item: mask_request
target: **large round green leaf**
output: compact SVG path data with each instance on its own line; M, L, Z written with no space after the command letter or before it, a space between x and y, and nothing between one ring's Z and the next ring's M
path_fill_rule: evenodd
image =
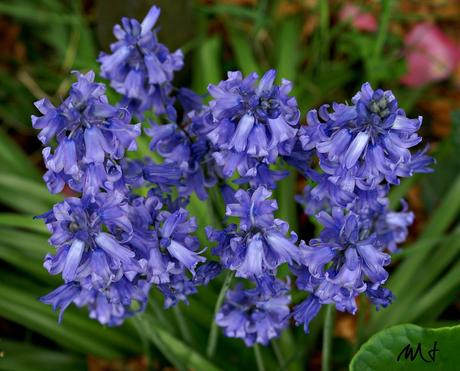
M350 371L404 371L419 371L430 370L443 371L460 370L460 326L431 329L424 328L410 324L391 327L378 333L362 346L353 359L350 365Z

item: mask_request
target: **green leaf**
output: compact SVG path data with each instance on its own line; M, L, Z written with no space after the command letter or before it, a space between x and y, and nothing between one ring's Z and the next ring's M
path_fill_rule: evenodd
M435 238L442 235L442 234L450 225L457 216L460 208L460 176L458 176L448 193L444 197L442 202L431 217L419 239L421 240L427 238ZM390 288L394 291L396 296L400 295L404 289L410 287L411 283L405 277L412 277L418 270L420 266L432 250L430 249L419 253L404 261L390 279Z
M277 46L274 50L278 49L277 60L278 80L284 78L295 82L297 78L298 66L300 61L299 46L300 38L299 40L300 21L298 17L292 17L285 20L279 30L279 36L277 40ZM288 222L293 230L297 230L298 221L297 214L297 206L293 195L295 194L296 172L291 168L287 177L279 182L279 186L276 195L279 202L279 207L278 216Z
M22 22L26 22L39 24L43 24L47 25L51 23L58 24L70 24L79 22L78 16L73 15L69 14L56 13L42 10L35 6L28 5L24 4L24 5L1 3L0 6L0 14L5 15L21 20Z
M414 301L418 305L413 306L412 310L408 310L406 313L406 317L409 322L416 319L424 313L429 312L431 308L440 302L445 302L447 297L454 293L458 293L460 286L460 260L445 275L434 284L432 286L423 296L417 298L418 300Z
M297 172L293 168L289 168L289 175L284 179L279 182L279 186L278 190L276 194L278 202L278 207L277 217L288 222L291 230L298 231L298 221L297 204L295 200L294 196L296 192L295 185L296 187Z
M45 186L35 181L11 174L5 173L0 173L0 200L6 204L14 208L27 213L31 213L35 214L42 213L48 210L52 204L56 203L62 200L62 197L50 194Z
M424 328L410 324L396 326L385 330L373 336L368 342L364 344L352 360L350 366L350 371L395 371L456 370L460 362L460 354L457 347L460 342L460 326L432 329Z
M415 174L415 175L410 177L403 180L399 186L394 187L391 191L389 195L390 204L390 208L395 209L399 207L402 199L404 198L414 184L416 184L419 179L419 174Z
M295 82L297 78L298 68L300 60L299 45L300 41L301 19L297 17L292 17L283 21L281 26L278 31L278 36L276 45L273 50L277 50L277 64L278 80L284 78Z
M246 75L250 73L255 72L260 73L260 69L253 52L249 36L241 31L230 26L229 28L230 34L230 39L232 46L233 52L235 56L238 68L240 70Z
M53 248L49 244L47 238L44 234L33 233L24 231L20 231L12 228L0 228L0 239L1 243L6 244L13 247L25 255L29 259L34 259L43 258L48 252L52 252Z
M14 173L21 176L34 179L40 179L40 176L38 172L36 167L32 164L29 158L25 155L23 151L4 131L5 130L0 130L0 160L4 168L8 170L9 173Z
M40 371L76 371L86 369L86 361L84 357L60 351L54 351L33 345L14 341L4 340L0 340L0 351L3 355L0 359L0 370L17 370Z
M193 84L192 83L194 91L202 92L206 91L207 85L211 83L217 83L222 77L222 64L220 58L221 57L222 41L220 37L214 36L215 37L205 38L197 50L196 56L194 62L199 68L194 69Z
M135 320L140 320L149 337L152 342L162 353L166 358L178 368L182 370L192 368L198 370L220 371L220 369L200 354L178 339L173 335L164 329L161 323L152 316L147 314L142 314Z
M54 277L49 275L42 265L41 259L42 261L43 257L39 259L30 259L25 255L20 252L20 250L17 250L10 246L5 245L4 242L0 242L0 259L6 262L12 266L21 270L27 274L32 276L36 279L49 284L58 283Z
M370 79L373 84L378 83L381 77L378 72L383 71L381 67L385 65L384 59L381 56L385 42L388 36L388 29L392 13L392 8L394 0L382 0L382 10L380 14L379 25L372 55L372 57L367 60L367 71Z
M460 254L460 227L456 227L458 228L447 238L443 242L433 253L424 265L423 273L419 271L415 281L411 287L410 296L415 299L417 298L417 294L424 292L437 280L438 276L444 273L452 262L455 262Z
M8 226L26 229L31 231L36 232L42 233L48 235L49 232L45 225L42 221L36 220L33 219L34 215L30 215L11 213L0 213L0 227Z
M91 354L107 358L114 358L123 356L128 352L139 352L139 344L132 336L125 334L119 329L106 329L95 321L88 318L86 311L77 312L72 309L67 310L61 325L57 324L57 316L48 305L39 302L35 293L38 287L31 281L26 288L20 288L18 284L22 280L4 272L0 277L0 312L2 316L25 327L35 331L63 346L78 352ZM47 289L41 289L44 295Z
M213 213L210 206L209 201L203 201L198 198L195 193L190 196L190 201L187 207L191 217L195 217L198 226L196 234L200 241L203 245L206 243L207 239L205 230L206 226L212 225L216 226L214 222Z

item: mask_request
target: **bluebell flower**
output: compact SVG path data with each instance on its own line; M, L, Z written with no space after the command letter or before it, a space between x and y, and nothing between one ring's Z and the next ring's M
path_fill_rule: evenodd
M199 242L197 238L190 235L197 229L195 218L188 218L188 212L182 208L172 213L166 210L161 212L158 217L159 226L158 231L160 241L160 245L163 250L167 251L169 255L180 263L194 275L197 264L206 260L204 257L200 256L197 250L199 246Z
M422 152L412 154L410 149L420 143L422 139L417 134L422 122L422 118L410 119L398 105L397 101L391 91L373 90L367 82L352 99L352 105L338 104L332 104L333 111L329 113L328 106L321 107L319 113L314 110L310 111L307 117L309 125L308 131L315 134L304 137L305 148L314 145L318 153L321 168L331 182L346 192L354 192L355 187L364 190L374 189L384 182L391 184L399 184L399 178L410 176L416 172L430 172L429 166L433 161Z
M142 174L145 181L147 181L153 185L160 188L165 191L170 191L170 187L177 186L181 185L182 172L180 168L173 163L165 163L159 164L155 163L150 159L146 159L143 164Z
M186 197L194 193L202 200L206 199L208 195L207 189L213 187L221 177L220 172L212 156L213 150L209 141L205 138L198 136L192 138L193 133L185 129L181 128L175 123L171 123L163 125L157 125L152 122L151 128L146 129L146 133L153 138L150 144L151 150L156 152L164 158L165 167L176 169L180 172L180 184L178 184L178 189L181 196ZM148 181L153 181L148 176Z
M59 310L59 323L63 322L62 321L64 312L74 301L80 293L81 289L80 285L76 282L71 282L60 286L54 290L50 293L40 298L40 302L41 301L46 304L52 305L54 311Z
M371 286L369 286L366 291L366 296L370 299L371 303L375 305L377 310L378 310L382 307L384 308L391 304L394 298L394 297L391 291L387 288L380 286L376 287L375 289Z
M279 219L275 219L273 214L277 207L276 201L268 199L272 193L262 186L253 191L238 190L235 194L236 203L227 205L226 215L239 218L239 228L232 224L220 232L211 228L207 228L208 240L217 242L217 246L212 250L214 254L219 256L223 265L227 268L236 271L236 276L248 278L259 277L268 274L273 274L280 264L300 262L299 248L296 246L297 236L292 231L290 237L286 237L289 227L287 223Z
M250 169L242 171L242 175L234 180L233 183L238 185L248 183L251 188L257 188L260 186L262 186L272 190L276 189L278 181L284 179L290 172L286 170L279 170L271 169L268 164L262 163L257 163L257 161L251 158L250 164L251 162Z
M299 304L294 307L293 312L293 317L297 325L303 325L305 333L309 333L309 325L311 321L315 318L321 308L321 304L318 298L314 295L310 293L309 297Z
M412 224L414 220L414 214L408 210L407 204L403 200L402 204L404 208L400 211L391 211L388 205L381 206L379 209L373 209L373 215L368 215L368 219L370 223L374 223L374 228L376 232L379 243L386 248L389 252L394 253L398 251L398 245L406 240L408 235L408 229Z
M126 318L134 315L144 310L147 300L147 294L150 288L150 284L145 281L137 279L131 282L124 278L115 282L102 291L76 282L72 282L62 285L52 292L40 299L44 303L52 305L54 310L60 309L59 322L62 321L64 311L69 305L73 303L78 307L88 307L90 318L98 320L102 324L110 326L116 326L121 325Z
M177 274L172 274L167 282L163 282L157 285L158 288L164 296L164 307L167 309L175 306L181 301L188 304L188 296L197 293L199 286L207 285L212 280L218 276L222 270L222 267L219 263L212 261L199 265L194 276L190 279L184 272L179 270Z
M197 293L199 286L207 285L212 280L219 275L222 270L222 266L219 263L212 261L199 265L194 276L190 278L181 270L173 270L177 274L171 274L168 280L157 285L158 288L164 297L164 307L167 309L175 306L181 301L188 304L188 296Z
M89 198L69 198L53 207L53 210L42 216L52 234L48 242L56 248L56 255L47 254L44 265L51 275L61 274L65 284L41 299L44 303L53 304L54 309L60 308L60 320L65 309L72 303L78 306L89 306L90 316L107 325L119 325L124 318L144 308L150 284L148 279L149 273L147 255L130 243L136 233L136 222L132 217L129 204L123 195L102 193L97 195L93 201Z
M192 90L187 88L182 87L178 89L177 95L177 99L182 107L185 113L196 112L202 111L203 103L203 97Z
M194 275L198 263L206 261L196 251L199 245L197 239L191 234L197 229L194 220L188 218L188 213L182 209L172 212L166 211L159 198L154 195L145 197L115 193L99 193L93 200L88 197L80 198L69 198L54 206L53 210L42 216L51 232L50 244L56 247L56 255L46 255L44 266L52 274L62 274L65 285L42 298L43 302L52 304L63 312L70 303L80 306L88 306L91 318L97 318L102 324L119 325L123 319L144 309L150 287L154 284L165 296L166 302L172 305L194 291L197 285L206 283L202 279L195 282L187 276L187 271ZM200 268L200 276L206 272L211 276L217 272L217 267Z
M314 190L318 191L318 188L312 186L309 184L304 187L303 194L295 196L295 200L302 206L306 214L312 216L317 215L321 211L330 211L332 207L330 199L325 197L320 197L316 198L314 194L312 194Z
M106 194L99 194L93 203L90 199L68 198L62 202L55 205L52 211L42 216L52 234L49 240L50 244L56 248L57 252L55 256L48 254L45 259L45 266L52 275L61 273L65 282L70 282L84 278L90 273L84 268L92 264L101 271L102 276L92 276L94 280L104 279L103 284L109 284L117 274L105 275L105 269L109 267L115 267L122 270L125 265L136 268L135 253L125 242L129 240L133 232L133 227L127 215L128 211L122 195L114 195L110 197Z
M193 278L193 283L196 285L206 285L215 278L222 272L223 268L221 264L215 261L209 261L202 264L197 268L195 276Z
M137 149L136 138L140 133L140 124L131 125L131 116L127 110L114 107L108 103L104 85L94 82L94 72L89 72L85 75L77 73L77 82L72 85L68 97L58 107L54 107L46 98L34 103L43 116L32 116L33 128L41 130L38 136L44 145L49 145L52 139L56 139L57 145L54 149L50 146L44 148L43 153L45 164L48 170L44 177L49 189L53 193L60 192L67 183L73 190L94 196L101 189L110 190L122 176L120 162L124 155L126 150L132 151Z
M290 296L288 294L289 290L286 284L283 282L271 277L262 277L255 288L245 290L242 285L238 285L235 289L227 292L226 299L215 318L217 324L223 329L225 336L244 339L246 346L251 346L256 343L267 345L270 340L279 336L282 330L288 326Z
M182 301L188 304L188 296L197 293L197 285L190 279L183 274L172 275L170 282L158 285L159 290L160 290L164 297L164 308L167 309L175 306Z
M180 207L176 210L165 209L165 205L161 201L152 191L146 198L136 197L131 200L130 215L134 229L133 237L129 242L148 262L148 269L147 274L151 282L157 285L170 283L174 275L185 275L187 270L193 274L198 263L206 261L196 251L200 245L197 238L192 235L196 230L196 223L194 218L189 218L188 212Z
M101 76L110 80L111 86L119 93L123 95L122 106L126 106L130 111L138 117L143 117L144 113L151 110L158 115L165 114L173 103L170 95L173 89L171 83L175 72L183 68L183 53L179 50L171 54L167 47L158 41L156 29L151 30L155 25L160 14L160 9L154 5L140 24L136 19L122 18L121 25L115 25L113 32L118 41L111 45L111 54L101 53L98 60L101 65Z
M301 244L302 266L306 268L308 272L298 266L294 271L299 277L297 284L300 289L311 292L314 296L314 300L321 304L327 304L334 303L339 311L347 311L354 314L357 310L355 298L369 287L376 289L387 281L388 274L384 267L390 263L390 256L383 251L386 248L379 239L375 227L373 228L364 217L351 211L347 212L338 207L333 207L331 214L322 211L317 218L324 227L319 238L311 240L309 245ZM298 308L297 315L301 317L300 308Z
M209 85L208 90L213 99L209 103L209 107L194 119L199 122L200 129L216 147L216 161L226 168L223 171L225 176L229 177L237 170L241 176L249 175L247 171L255 165L249 160L256 159L255 164L262 162L269 164L275 163L280 153L289 152L294 143L300 114L295 98L288 95L292 88L292 84L284 79L280 86L274 85L276 74L275 70L268 70L258 82L258 75L253 73L244 78L240 72L229 72L227 80L222 81L216 85ZM292 142L291 146L287 146L285 142Z

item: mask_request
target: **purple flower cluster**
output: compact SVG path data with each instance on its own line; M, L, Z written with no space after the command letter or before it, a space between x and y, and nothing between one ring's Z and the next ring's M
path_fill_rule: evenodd
M223 81L216 85L209 85L208 90L212 99L202 113L194 117L194 124L197 128L197 132L207 137L213 145L215 149L213 156L226 178L231 177L237 170L242 182L247 181L254 187L261 185L274 187L275 182L287 174L277 172L273 173L268 169L270 165L276 163L279 155L289 155L296 140L296 136L300 115L295 98L288 95L293 87L289 81L283 80L280 86L274 85L276 70L270 70L262 76L259 82L257 73L253 73L244 78L240 71L228 73L228 79Z
M170 96L173 89L172 83L174 72L183 68L183 54L180 49L171 54L166 46L158 42L156 30L152 30L156 23L160 14L160 9L154 5L140 24L136 19L122 18L121 25L115 25L113 32L118 41L111 45L111 54L101 53L99 60L101 67L101 76L110 80L112 87L123 96L121 106L127 107L133 115L142 118L147 110L159 115L166 113L174 103Z
M226 336L242 338L248 346L258 343L266 345L270 339L279 335L281 329L287 326L290 299L288 286L275 278L280 265L285 263L292 264L302 264L301 249L296 245L297 237L293 231L288 237L289 224L280 219L275 219L273 214L277 209L277 202L269 198L272 192L261 186L252 191L238 190L227 205L226 216L240 219L238 225L230 224L223 230L216 230L210 227L207 228L208 239L217 242L216 247L212 249L213 254L219 256L221 262L224 267L235 272L237 277L248 279L256 284L255 288L248 290L243 290L241 285L234 290L229 292L223 305L216 318L216 323L223 329Z
M307 115L308 125L299 131L299 141L305 151L314 151L318 158L322 173L299 168L321 186L316 186L311 195L316 201L331 199L333 203L345 206L366 192L377 190L383 186L399 184L400 178L411 176L415 173L431 172L432 159L425 154L426 149L413 153L409 149L420 143L422 139L417 133L422 123L422 118L410 119L398 105L397 101L391 91L374 90L366 82L352 100L352 105L333 103L331 113L329 104L323 106L318 110L311 110Z
M286 237L289 227L285 220L275 219L273 214L277 207L276 200L267 199L272 193L262 186L253 191L238 190L235 194L235 202L227 205L226 215L239 218L239 226L231 223L226 229L219 231L209 227L207 231L209 240L217 242L217 246L211 251L218 256L225 267L236 272L236 276L251 279L275 274L278 267L284 263L300 263L299 249L296 245L297 237L295 233L291 232L290 236Z
M377 308L391 304L392 294L384 285L389 275L385 268L390 262L390 254L405 240L414 217L403 201L401 211L391 211L388 199L389 188L417 172L429 172L432 161L425 151L410 151L422 141L418 131L423 120L408 118L390 91L374 90L366 83L349 104L326 105L307 114L308 126L299 126L300 112L294 97L290 96L292 85L287 79L275 85L276 70L269 70L260 79L255 72L245 77L239 72L229 72L227 79L207 88L211 99L206 106L201 97L189 89L172 85L174 73L183 67L182 51L171 52L158 41L155 26L161 10L154 6L142 22L126 18L113 29L118 42L111 45L112 54L100 54L101 74L123 98L116 107L108 103L104 85L94 82L95 73L79 74L66 99L57 108L44 98L35 104L43 116L32 116L33 127L40 130L38 137L45 146L43 155L47 171L44 178L51 193L60 193L66 185L80 196L65 199L42 216L52 235L48 241L57 251L46 256L44 265L50 274L62 276L64 284L40 299L60 310L59 319L70 304L89 307L90 317L108 325L117 325L145 308L150 290L155 286L163 295L168 309L197 291L197 286L207 284L225 268L233 272L240 282L228 294L215 319L227 337L242 338L248 347L256 343L266 344L286 327L291 317L308 332L309 325L323 304L334 304L338 310L356 313L356 297L364 293ZM299 240L286 221L276 218L277 204L271 197L276 184L289 173L279 168L284 163L292 165L309 180L303 195L297 198L308 214L315 216L323 228L319 236L306 243ZM215 244L211 251L220 261L206 261L195 233L198 225L186 210L191 194L204 201L212 187L218 187L226 206L221 228L206 227L207 239ZM141 124L132 124L132 116L142 118L149 112L154 114L145 133L151 137L150 148L155 157L135 160L126 157L126 152L135 150ZM290 281L278 279L283 264L297 277L295 283L298 289L310 294L290 312Z
M227 337L242 338L247 346L251 346L257 343L267 345L271 339L279 336L281 331L287 327L290 309L289 308L290 299L288 286L283 282L274 278L264 277L257 282L257 286L252 289L246 289L240 284L233 290L227 292L226 300L220 309L215 319L217 324L222 327L224 332Z
M179 176L178 191L181 196L186 197L194 193L203 201L208 197L207 189L215 186L221 177L219 169L212 156L213 151L211 143L205 138L201 138L193 132L193 127L182 128L175 123L171 123L160 125L152 123L151 128L146 129L146 133L153 138L150 144L150 149L163 157L165 166L166 164L171 169L177 169ZM147 174L146 179L151 182L155 180Z
M68 96L58 107L54 107L50 101L46 99L39 100L35 104L43 116L32 116L33 127L40 130L38 137L44 145L50 145L55 138L57 144L55 148L48 146L43 149L44 162L48 170L43 176L51 193L60 193L66 184L73 190L93 197L101 189L109 191L122 188L122 160L126 150L132 151L137 149L135 138L140 134L140 124L131 125L131 114L125 109L117 108L109 104L105 92L105 85L94 82L95 73L89 72L85 75L77 73L77 82L72 85Z
M94 83L94 73L85 75L77 75L78 81L73 85L68 98L57 108L44 99L36 104L44 116L32 118L34 127L41 130L39 137L44 144L56 142L57 148L46 147L44 151L45 163L48 169L45 178L51 191L60 192L66 183L73 190L81 193L81 198L71 197L54 206L52 210L42 216L52 234L49 241L56 249L56 254L46 256L44 266L52 274L61 274L65 284L42 298L43 302L51 304L62 313L70 303L90 308L90 317L109 325L119 325L127 317L144 309L151 286L155 285L164 294L166 308L196 292L196 285L205 284L221 271L216 263L197 264L205 262L199 251L199 242L193 235L196 229L195 218L189 218L180 201L173 201L170 196L161 197L179 182L181 172L165 164L156 165L150 161L142 162L125 159L125 151L136 149L136 137L140 131L139 124L132 126L129 111L108 105L103 84ZM146 184L147 180L156 184L146 197L136 196L132 191ZM196 277L197 266L201 275Z
M417 134L422 119L409 119L398 105L394 96L390 91L374 90L366 83L353 99L351 105L333 104L333 112L329 112L329 105L324 105L319 111L313 110L307 115L309 125L299 131L299 141L302 150L317 155L321 172L307 167L297 167L316 184L306 186L303 196L298 198L308 214L315 215L324 228L319 237L301 245L302 263L291 268L297 276L297 287L310 293L309 297L294 309L294 318L298 324L303 324L306 330L322 304L334 304L338 310L356 313L356 297L364 292L377 308L389 305L393 298L391 292L382 286L389 276L384 267L389 264L391 259L388 253L396 251L397 245L406 239L409 227L413 221L413 215L404 204L401 212L390 211L387 195L391 185L399 184L400 178L409 176L417 172L429 172L432 159L424 154L426 150L413 153L409 149L421 142L421 138Z
M56 255L46 255L44 267L52 274L61 274L65 284L43 298L42 301L61 309L61 316L66 307L72 302L79 306L87 305L90 310L90 316L107 325L118 325L127 317L145 308L150 287L155 284L165 296L165 305L169 306L179 300L186 300L187 295L196 291L196 283L193 278L197 264L206 260L198 252L199 244L197 239L191 235L196 229L195 219L189 219L187 211L180 209L174 212L163 210L163 206L157 197L151 196L146 198L112 193L99 193L93 201L89 198L69 198L54 206L53 210L42 216L52 234L49 241L56 249ZM184 287L178 287L179 279ZM187 272L191 273L192 278L188 278Z

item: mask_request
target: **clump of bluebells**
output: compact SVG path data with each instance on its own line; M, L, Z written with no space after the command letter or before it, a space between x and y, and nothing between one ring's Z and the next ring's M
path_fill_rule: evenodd
M46 256L44 265L50 274L62 276L63 284L40 300L60 310L59 321L69 304L88 308L90 317L108 325L119 325L127 318L145 309L151 289L163 293L165 309L174 306L214 279L224 270L235 279L214 319L226 336L240 338L249 346L257 343L266 344L293 321L308 332L309 324L324 304L333 304L338 310L354 314L357 310L356 298L363 293L378 308L390 305L394 297L385 286L391 255L405 239L414 217L403 201L399 212L390 209L388 197L389 188L415 173L429 172L433 160L426 155L426 149L412 151L422 140L418 133L422 118L408 118L390 91L374 90L366 82L349 104L333 103L308 112L306 125L300 124L300 111L288 80L276 83L276 71L270 70L260 77L255 73L243 76L241 72L229 72L227 79L208 87L208 95L203 97L184 87L173 86L174 73L184 67L181 50L172 53L158 41L155 25L161 11L154 6L142 22L126 18L113 29L117 40L111 47L111 53L99 55L101 74L120 95L120 100L113 105L107 100L104 83L95 82L95 72L78 73L67 97L57 107L45 98L35 103L42 116L32 116L33 127L40 130L38 137L45 146L43 156L47 171L43 177L51 193L73 193L41 216L51 232L50 243L57 251ZM278 207L273 195L279 181L288 175L287 163L308 181L305 191L296 198L323 228L317 237L307 242L299 239L285 220L274 217ZM210 248L196 237L197 221L187 210L192 195L206 202L226 204L214 227L207 226L206 233ZM136 141L145 134L150 140L151 155L129 156L137 148ZM305 300L291 304L291 292L295 289L305 292Z

